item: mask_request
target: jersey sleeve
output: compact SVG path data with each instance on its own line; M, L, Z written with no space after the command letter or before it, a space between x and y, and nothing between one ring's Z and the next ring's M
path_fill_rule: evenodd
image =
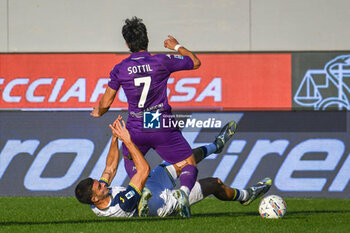
M110 78L108 84L109 87L116 91L118 91L118 90L120 86L120 82L119 82L117 74L118 74L118 70L117 66L115 67L114 67L112 71L110 73Z
M128 212L134 211L137 207L141 197L141 192L131 183L130 183L125 191L123 191L117 194L113 200L111 204L111 206L115 206L115 205L119 204L120 208L125 211Z
M192 70L194 65L194 64L191 58L187 56L175 55L169 55L171 54L164 55L164 54L160 57L162 57L162 63L170 73L177 71L184 70Z

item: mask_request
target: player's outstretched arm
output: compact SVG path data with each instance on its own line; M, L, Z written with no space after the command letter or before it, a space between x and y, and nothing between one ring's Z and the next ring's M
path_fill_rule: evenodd
M107 157L106 162L106 166L102 174L100 181L103 181L107 183L107 185L110 185L116 174L119 162L119 154L118 141L118 137L114 131L112 129L112 139L109 151ZM119 116L115 122L119 119L121 119L121 116Z
M91 116L96 117L100 117L109 110L110 107L113 102L116 95L117 91L109 87L107 87L105 92L100 101L99 100L99 105L94 107L92 112L90 114Z
M132 142L130 135L127 129L126 129L124 121L122 121L120 115L113 125L110 125L111 128L121 141L123 141L130 153L136 167L137 172L136 173L132 178L130 182L134 186L142 192L142 191L144 187L150 171L150 167L148 163L145 159L143 155L136 145Z
M197 69L200 67L201 63L201 62L195 54L189 50L179 44L179 42L173 37L169 35L167 39L164 42L164 47L169 49L172 50L177 50L181 55L190 57L194 64L194 65L193 69Z

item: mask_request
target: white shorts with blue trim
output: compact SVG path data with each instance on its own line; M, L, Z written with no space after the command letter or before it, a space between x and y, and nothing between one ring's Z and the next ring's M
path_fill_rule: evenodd
M176 210L178 206L177 201L173 195L173 190L175 187L175 181L166 168L164 163L163 165L158 166L150 172L150 175L146 183L146 187L149 188L152 193L152 197L149 201L149 216L155 216L164 217L177 214ZM189 200L190 205L191 205L203 199L203 196L200 184L196 182L190 193Z

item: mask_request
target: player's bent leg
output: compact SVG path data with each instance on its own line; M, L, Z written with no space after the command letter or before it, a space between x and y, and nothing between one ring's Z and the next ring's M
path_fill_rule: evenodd
M184 166L180 168L181 172L179 178L181 186L180 189L175 191L174 193L174 197L178 200L179 206L179 210L180 216L185 217L190 217L190 208L188 198L192 189L196 182L198 171L193 155L191 155L191 156L185 159L185 161Z
M156 147L154 148L159 155L167 162L173 164L179 164L181 172L180 177L180 182L181 186L180 189L188 196L197 179L198 169L197 169L195 160L193 156L192 149L179 130L168 132L161 134L156 134L161 137L161 141L157 143ZM183 163L181 165L178 163Z
M214 195L217 199L224 201L240 201L244 199L244 197L247 197L248 192L245 190L241 190L233 188L230 187L224 184L219 178L209 177L210 178L206 178L199 180L204 198L210 195Z
M139 217L146 217L150 214L149 213L148 201L151 199L152 195L151 191L146 187L144 187L138 206L138 213Z
M184 161L186 161L186 164L181 168L181 172L179 178L181 186L180 189L182 189L185 193L188 196L195 183L197 179L198 171L193 155L192 155Z
M230 121L222 128L220 132L216 138L214 142L216 144L217 148L217 149L214 153L219 154L217 153L221 153L226 143L235 133L237 126L237 125L235 121Z
M200 162L208 156L214 153L221 153L226 144L229 140L234 134L237 127L236 122L232 121L231 121L224 126L216 137L214 142L194 149L192 150L196 164Z
M261 196L268 192L272 184L272 179L268 177L258 182L258 183L247 189L249 196L247 200L241 202L242 205L246 206L248 205Z
M220 200L227 201L231 200L235 197L236 193L235 189L233 189L223 184L223 183L219 178L209 177L210 178L206 178L199 180L203 194L204 198L210 195L213 195Z
M188 196L194 185L195 181L197 177L198 170L193 166L187 166L187 168L181 172L180 177L180 181L181 185L180 190L182 190L186 196ZM191 174L189 170L193 170L191 172ZM194 173L195 173L195 175L191 175ZM186 179L183 177L186 176ZM187 176L191 176L192 177L187 177ZM189 174L186 173L189 172Z
M220 200L225 201L240 201L240 202L249 200L251 196L247 189L240 189L232 188L226 185L218 178L208 177L210 178L205 178L198 181L200 184L202 192L204 197L206 197L212 194L213 195Z

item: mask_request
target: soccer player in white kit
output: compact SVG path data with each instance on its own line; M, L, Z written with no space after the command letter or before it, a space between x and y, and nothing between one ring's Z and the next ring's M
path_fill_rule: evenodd
M186 165L185 161L176 164L162 163L150 172L142 194L137 189L133 189L133 177L128 187L107 187L114 177L116 170L112 172L112 175L105 179L105 172L110 170L110 161L114 161L117 156L119 160L119 154L118 150L112 150L114 140L107 158L107 165L100 181L88 178L80 182L76 189L76 197L80 202L89 204L93 212L99 216L113 217L154 216L165 217L171 215L176 215L181 209L174 191L176 180L181 173L181 168ZM247 189L241 190L227 186L218 178L209 177L204 179L198 180L191 191L189 197L189 205L192 205L212 194L220 200L227 201L240 201L242 205L248 205L253 201L267 192L271 186L272 181L269 177L262 180L255 185ZM214 143L194 149L193 153L197 163L201 161L210 154L221 152L226 142L231 138L235 131L236 125L234 121L225 125L217 137ZM121 127L120 123L117 119L111 128L114 136L118 136L120 140L129 145L132 143L126 129ZM92 181L94 186L85 188L85 181ZM131 156L138 158L141 155L136 150L136 154ZM135 163L137 172L139 172L140 167ZM147 162L140 165L148 166ZM106 204L101 206L101 201Z
M100 180L88 178L81 181L77 186L75 190L75 195L80 202L86 204L90 204L91 208L98 216L131 217L138 214L136 210L141 197L143 189L150 171L149 165L140 151L137 147L131 140L129 132L125 127L125 124L120 115L110 127L113 135L111 145L106 161L106 166ZM131 179L129 185L126 187L118 187L108 188L117 171L119 158L118 138L122 141L129 150L134 163L137 170L135 175Z

